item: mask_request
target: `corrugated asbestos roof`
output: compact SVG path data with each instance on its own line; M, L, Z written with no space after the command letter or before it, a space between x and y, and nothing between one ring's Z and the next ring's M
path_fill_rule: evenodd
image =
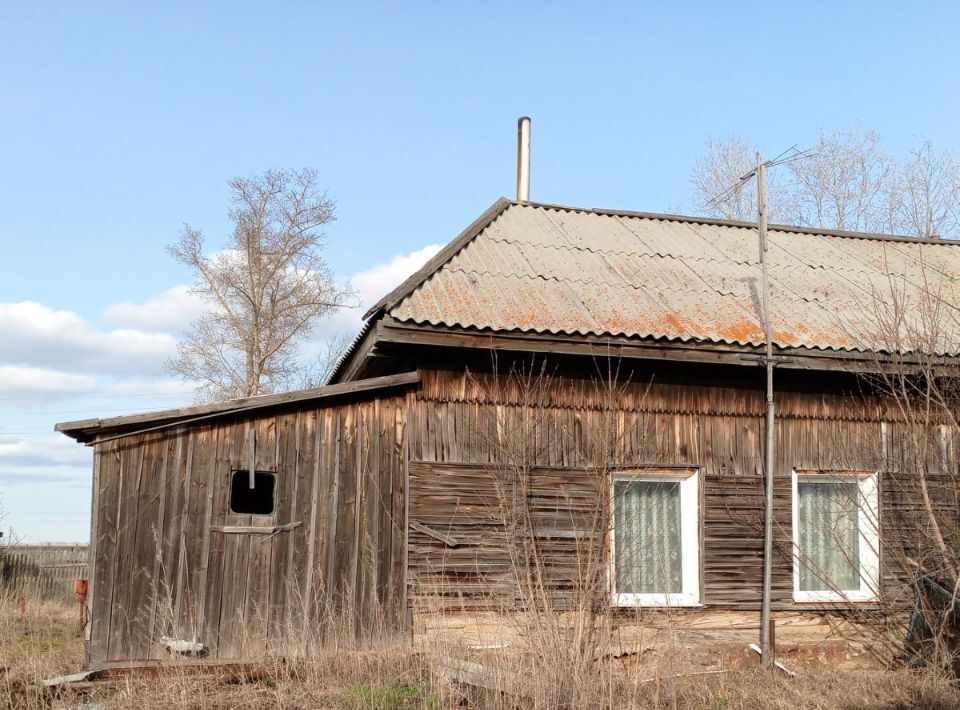
M501 201L491 221L458 238L464 243L429 268L405 290L381 303L396 321L487 330L595 336L626 336L758 346L765 342L760 314L761 273L757 230L743 223L632 213L620 213ZM960 353L957 319L960 244L771 227L769 255L772 327L775 345L785 348L880 351L911 350L927 294L935 294L941 320L948 324L937 352ZM880 322L894 313L903 310L899 344L889 334L889 324Z

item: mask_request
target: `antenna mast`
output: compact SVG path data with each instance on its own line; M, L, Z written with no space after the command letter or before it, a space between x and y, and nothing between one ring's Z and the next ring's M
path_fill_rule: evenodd
M772 331L769 310L768 246L767 227L766 164L762 162L759 151L756 156L758 223L762 285L761 304L765 343L766 391L766 437L764 471L765 494L763 578L760 643L761 649L761 663L765 669L772 663L771 642L771 601L772 567L773 506L775 420L773 370Z

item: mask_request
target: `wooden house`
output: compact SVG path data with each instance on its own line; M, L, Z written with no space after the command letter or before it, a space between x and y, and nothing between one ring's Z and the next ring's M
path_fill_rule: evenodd
M518 535L533 541L539 595L560 612L598 584L607 607L624 625L657 624L665 613L714 640L753 641L759 626L763 561L764 348L757 232L752 224L700 218L574 208L501 199L366 315L366 324L326 387L168 411L60 424L58 430L94 448L88 661L92 667L165 657L170 638L197 643L209 659L249 658L306 644L304 629L351 636L461 636L473 644L500 643L493 615L525 604L517 585ZM909 585L877 531L915 503L884 483L903 422L863 381L891 351L875 313L892 278L903 296L918 295L930 270L950 286L960 277L960 247L952 243L776 226L770 228L769 262L776 401L772 602L780 643L829 645L836 628L826 617L910 597ZM860 502L855 512L833 499L840 493ZM821 533L839 529L842 541L826 544ZM946 442L942 466L952 466L953 444Z

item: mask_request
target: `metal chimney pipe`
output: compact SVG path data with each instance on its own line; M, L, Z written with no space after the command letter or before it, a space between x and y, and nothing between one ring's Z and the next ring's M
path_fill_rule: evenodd
M517 164L517 193L516 198L518 202L529 202L530 176L530 145L531 119L525 116L518 119L518 141Z

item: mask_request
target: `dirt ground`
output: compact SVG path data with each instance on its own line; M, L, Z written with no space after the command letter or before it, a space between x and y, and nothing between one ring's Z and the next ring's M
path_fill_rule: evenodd
M960 690L955 682L935 676L903 670L871 671L840 671L821 665L800 666L796 678L743 668L698 675L674 676L680 659L615 659L584 676L543 654L536 658L487 652L468 661L468 669L479 670L479 685L454 681L450 672L451 649L430 653L409 648L338 652L307 659L268 659L253 672L196 678L186 665L172 665L162 677L135 676L53 689L43 688L41 680L78 671L82 668L82 639L77 608L51 602L0 600L0 706L14 708L211 708L354 708L358 710L438 710L448 708L659 708L793 710L840 708L888 710L960 708Z

